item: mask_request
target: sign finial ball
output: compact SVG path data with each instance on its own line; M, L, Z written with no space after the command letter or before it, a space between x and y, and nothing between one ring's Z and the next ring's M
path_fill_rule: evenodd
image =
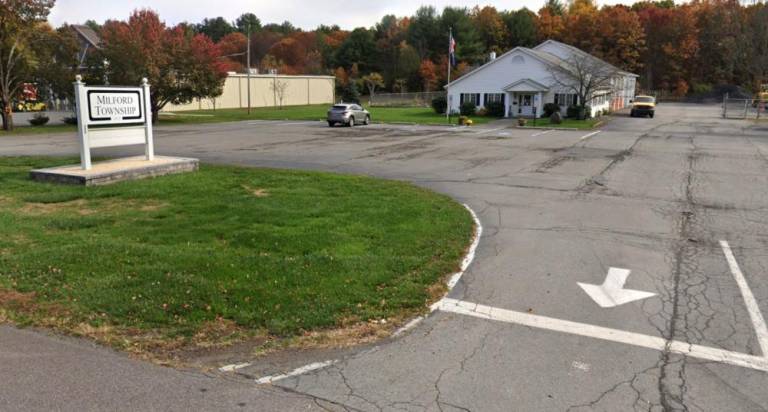
M143 79L142 77L142 85L144 86L148 85L148 80L145 76Z
M82 76L78 74L77 76L76 74L76 80L77 82L81 82L82 80Z

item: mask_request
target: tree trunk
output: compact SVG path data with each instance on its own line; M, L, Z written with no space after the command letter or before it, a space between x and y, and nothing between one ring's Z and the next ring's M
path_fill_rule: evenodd
M2 129L6 131L11 131L14 127L13 121L12 110L6 112L5 108L10 107L10 103L5 103L0 110L2 118Z

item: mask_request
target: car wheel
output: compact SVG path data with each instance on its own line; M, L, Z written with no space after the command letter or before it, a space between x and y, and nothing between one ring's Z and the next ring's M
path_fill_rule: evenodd
M335 122L329 121L328 120L328 125L329 127L333 127L335 124Z
M350 118L347 124L348 127L354 127L355 125L355 121L354 117L350 117Z
M650 112L649 115L650 118L654 118L654 112Z
M635 117L635 112L633 111L630 112L630 117Z
M364 121L364 125L368 125L370 124L370 120L371 120L369 115L367 116L366 117Z

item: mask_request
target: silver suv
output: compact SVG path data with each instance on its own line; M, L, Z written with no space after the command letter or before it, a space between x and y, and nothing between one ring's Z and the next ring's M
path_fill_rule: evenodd
M371 117L369 112L361 106L357 104L343 103L333 105L327 113L327 121L330 128L337 124L343 124L350 127L360 124L368 125L371 121Z

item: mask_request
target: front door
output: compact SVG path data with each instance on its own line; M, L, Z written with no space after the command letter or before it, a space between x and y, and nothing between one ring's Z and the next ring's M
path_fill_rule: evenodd
M522 94L517 94L518 112L518 116L527 117L533 116L533 94L524 93Z

